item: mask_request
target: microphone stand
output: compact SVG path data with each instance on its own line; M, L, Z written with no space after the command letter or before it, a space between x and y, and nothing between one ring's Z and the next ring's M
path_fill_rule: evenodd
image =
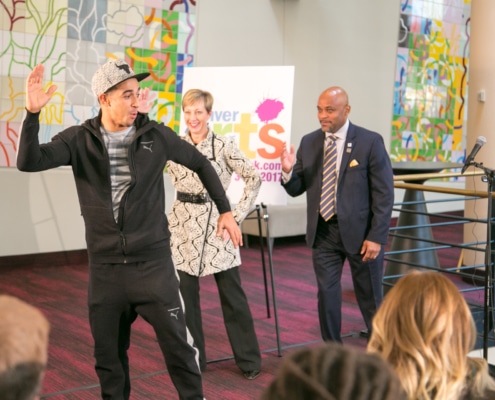
M489 326L493 326L493 322L491 319L490 311L493 307L493 282L494 278L493 274L492 239L492 222L493 198L492 193L494 189L494 177L495 171L491 169L484 167L482 163L471 162L470 165L474 165L475 167L483 170L485 176L481 179L488 184L487 198L488 202L487 207L487 238L485 250L485 258L484 262L485 266L484 293L484 321L483 344L483 358L487 360L488 358L488 346Z

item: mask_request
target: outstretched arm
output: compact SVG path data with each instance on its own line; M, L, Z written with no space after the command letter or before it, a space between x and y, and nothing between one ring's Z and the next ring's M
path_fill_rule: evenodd
M45 93L43 86L43 80L44 66L41 64L37 64L28 76L26 83L26 108L29 112L34 113L39 113L44 106L49 102L54 92L56 91L57 87L56 85L51 85Z

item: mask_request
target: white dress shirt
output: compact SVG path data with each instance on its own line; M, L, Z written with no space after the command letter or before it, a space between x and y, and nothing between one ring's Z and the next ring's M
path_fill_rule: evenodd
M337 177L339 176L340 168L342 157L344 150L349 124L349 120L347 119L343 126L336 132L333 135L337 137L336 145L337 147ZM287 183L290 179L292 175L292 168L291 171L287 173L282 170L282 179L283 183ZM327 137L330 133L326 132ZM337 194L337 187L335 192ZM323 154L324 156L324 151Z

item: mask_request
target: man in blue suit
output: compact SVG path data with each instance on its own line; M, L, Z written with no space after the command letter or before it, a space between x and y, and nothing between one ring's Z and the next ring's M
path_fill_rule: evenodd
M293 144L289 151L284 147L281 156L283 173L282 184L289 195L296 196L306 192L307 200L307 245L312 248L313 267L316 275L318 290L318 310L322 340L341 341L341 305L342 301L341 276L345 259L349 261L356 298L368 330L372 327L372 318L383 298L382 284L384 251L383 247L386 243L394 198L393 173L389 157L380 134L352 124L348 118L350 110L347 93L341 87L331 87L322 92L318 100L317 111L321 128L302 137L296 157ZM328 135L336 147L336 189L333 197L334 214L327 220L320 214L324 151Z

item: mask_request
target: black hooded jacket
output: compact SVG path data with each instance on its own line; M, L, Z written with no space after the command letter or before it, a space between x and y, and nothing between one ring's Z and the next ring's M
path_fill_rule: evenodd
M17 158L17 168L22 171L33 172L70 165L73 171L83 218L85 223L87 248L91 263L119 263L145 261L162 257L170 254L168 222L165 213L165 195L163 178L165 165L168 160L181 164L198 173L220 213L231 211L230 205L220 181L210 162L192 145L179 138L173 130L162 124L149 120L147 116L139 114L135 122L136 132L130 147L128 156L131 176L131 184L121 201L117 223L113 216L109 157L100 131L101 115L86 121L81 125L70 127L53 137L51 142L40 145L38 137L39 127L39 114L27 113L22 127Z

